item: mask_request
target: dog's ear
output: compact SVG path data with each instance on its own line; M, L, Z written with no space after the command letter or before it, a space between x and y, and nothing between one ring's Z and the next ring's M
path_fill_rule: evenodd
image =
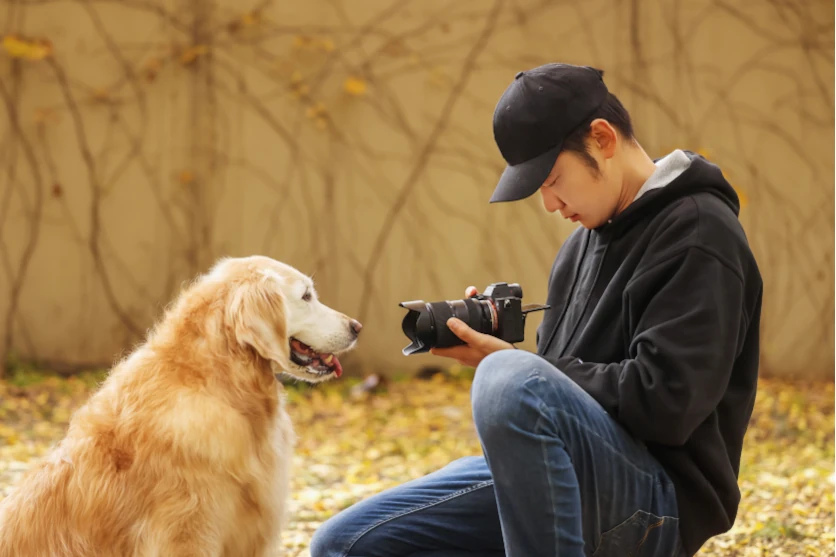
M231 323L233 336L239 345L252 347L261 357L274 362L280 369L288 369L290 353L285 298L275 277L268 275L263 275L256 279L236 286L227 309L228 322Z

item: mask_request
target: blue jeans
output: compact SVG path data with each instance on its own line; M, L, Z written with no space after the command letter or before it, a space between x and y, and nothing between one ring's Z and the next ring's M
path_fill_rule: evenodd
M473 419L485 456L462 458L435 472L370 497L333 516L316 531L310 544L311 557L583 557L678 557L684 554L679 536L677 502L672 483L656 460L587 393L542 357L525 351L509 349L490 354L478 365L472 388Z

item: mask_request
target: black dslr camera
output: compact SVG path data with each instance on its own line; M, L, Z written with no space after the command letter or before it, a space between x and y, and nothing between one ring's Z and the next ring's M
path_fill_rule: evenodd
M399 303L409 311L402 321L403 332L413 342L402 350L404 355L427 352L433 347L442 348L465 344L445 324L450 317L456 317L478 332L491 335L510 343L524 341L525 316L530 312L549 309L548 305L529 304L523 307L522 302L523 293L519 284L493 283L486 288L485 292L466 299L440 302L409 301Z

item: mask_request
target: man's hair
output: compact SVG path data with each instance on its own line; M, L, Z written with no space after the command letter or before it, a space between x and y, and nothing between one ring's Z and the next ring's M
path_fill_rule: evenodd
M585 140L589 135L591 121L600 118L609 122L625 140L635 142L634 130L629 113L614 94L608 93L606 100L586 121L575 129L564 141L562 150L575 153L597 174L600 170L596 161L589 152Z

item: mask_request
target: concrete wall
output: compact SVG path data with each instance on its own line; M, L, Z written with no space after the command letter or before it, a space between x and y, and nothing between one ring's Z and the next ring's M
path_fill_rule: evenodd
M584 2L506 1L351 1L274 2L113 0L8 2L0 1L0 31L7 39L0 54L0 334L7 355L56 363L109 362L138 341L182 283L221 255L267 254L315 275L323 300L366 324L362 346L346 364L349 372L389 372L434 363L432 356L403 358L400 300L457 298L466 286L513 280L524 285L526 301L543 301L551 261L572 226L543 211L536 197L522 203L489 206L487 200L504 165L492 140L491 115L497 99L518 70L556 60L604 68L607 83L633 114L639 139L651 155L660 156L677 147L702 151L723 168L746 202L741 217L762 268L766 285L762 341L764 373L832 375L834 362L834 126L833 5L809 1L739 5L730 1L590 0ZM530 319L525 347L532 348L538 316Z

